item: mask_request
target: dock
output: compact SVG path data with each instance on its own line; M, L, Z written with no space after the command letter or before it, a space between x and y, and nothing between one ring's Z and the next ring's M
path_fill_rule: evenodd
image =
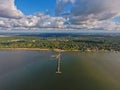
M59 50L59 53L55 55L53 55L51 56L57 59L57 65L56 72L57 74L61 74L62 73L61 70L61 52ZM57 52L58 52L58 51L57 50Z
M58 59L57 62L57 69L56 73L59 74L63 73L61 71L61 55L60 51L56 58Z

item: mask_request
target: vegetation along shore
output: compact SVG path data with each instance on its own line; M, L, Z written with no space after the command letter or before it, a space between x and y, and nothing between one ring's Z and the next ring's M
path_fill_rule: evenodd
M119 52L120 50L120 39L117 35L117 37L109 36L91 36L87 35L89 36L63 36L61 37L57 36L59 37L53 36L44 37L38 36L16 36L4 37L0 37L0 50L7 50L5 49L10 50L48 50L61 51L65 52L63 51L73 51L90 52Z

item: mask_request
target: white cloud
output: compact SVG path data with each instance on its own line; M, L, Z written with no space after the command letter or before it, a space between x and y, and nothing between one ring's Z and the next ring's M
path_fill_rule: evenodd
M114 0L114 3L113 0L57 0L56 13L56 14L60 16L53 17L49 15L45 15L42 13L37 14L39 15L32 15L26 16L19 10L18 10L14 4L14 0L0 0L0 29L4 29L2 28L9 29L30 29L32 30L42 28L72 28L91 29L95 29L114 30L120 30L120 23L118 22L112 21L111 18L114 18L120 15L120 8L119 10L120 1L118 0ZM64 9L70 4L71 7L69 11L71 11L68 13L64 13ZM65 17L69 17L67 19L67 21ZM62 12L62 16L61 14Z
M0 0L0 17L11 18L19 18L23 16L23 13L19 10L18 10L14 4L14 0Z
M72 4L70 9L69 12L70 10L69 15L68 13L65 15L68 15L69 21L73 24L76 25L81 25L79 26L85 25L83 26L87 25L89 26L90 24L90 27L93 23L93 26L96 22L100 21L100 22L104 20L108 20L109 19L114 18L120 15L120 8L119 10L120 1L118 0L113 0L115 1L111 0L71 0L73 1L69 0L57 0L56 12L58 16L59 15L63 12L64 12L65 7L66 7L70 4Z
M52 28L56 27L57 28L64 27L64 25L65 19L61 17L52 17L48 15L44 15L40 16L39 15L35 16L29 15L31 16L25 16L19 19L14 19L4 18L0 18L0 27L9 28L14 28L12 29L20 27L21 28Z
M0 0L0 27L3 28L8 28L12 29L17 28L27 28L25 29L34 28L42 28L40 27L46 28L50 28L54 27L58 28L60 27L64 27L64 25L65 19L61 17L52 17L48 15L45 15L41 13L37 15L31 15L27 16L23 15L23 13L15 7L14 0Z
M106 21L100 22L98 23L98 27L96 28L100 28L104 30L120 30L120 22L117 22L108 20Z
M115 31L120 30L120 22L110 21L112 20L107 20L105 21L97 21L93 23L90 23L89 21L86 23L85 23L78 25L72 24L74 25L70 25L71 28L80 29L88 29L92 30L90 29L94 30L92 29L97 30L114 30Z

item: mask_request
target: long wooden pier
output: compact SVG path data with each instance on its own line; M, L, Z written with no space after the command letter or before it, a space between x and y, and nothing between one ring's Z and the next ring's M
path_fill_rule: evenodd
M57 62L57 69L56 73L61 74L62 73L61 70L61 54L60 51L56 58L58 59Z
M61 52L59 50L59 54L53 55L51 56L54 57L57 59L57 67L56 72L57 74L61 74L62 73L61 70Z

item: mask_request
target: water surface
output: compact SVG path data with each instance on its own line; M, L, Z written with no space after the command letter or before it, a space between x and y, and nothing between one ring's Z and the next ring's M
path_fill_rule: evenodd
M71 52L67 52L62 54L62 64L61 71L62 69L62 74L56 74L57 60L56 60L50 56L57 53L50 51L26 51L8 50L3 50L1 51L0 52L0 90L120 90L120 53L89 53Z

